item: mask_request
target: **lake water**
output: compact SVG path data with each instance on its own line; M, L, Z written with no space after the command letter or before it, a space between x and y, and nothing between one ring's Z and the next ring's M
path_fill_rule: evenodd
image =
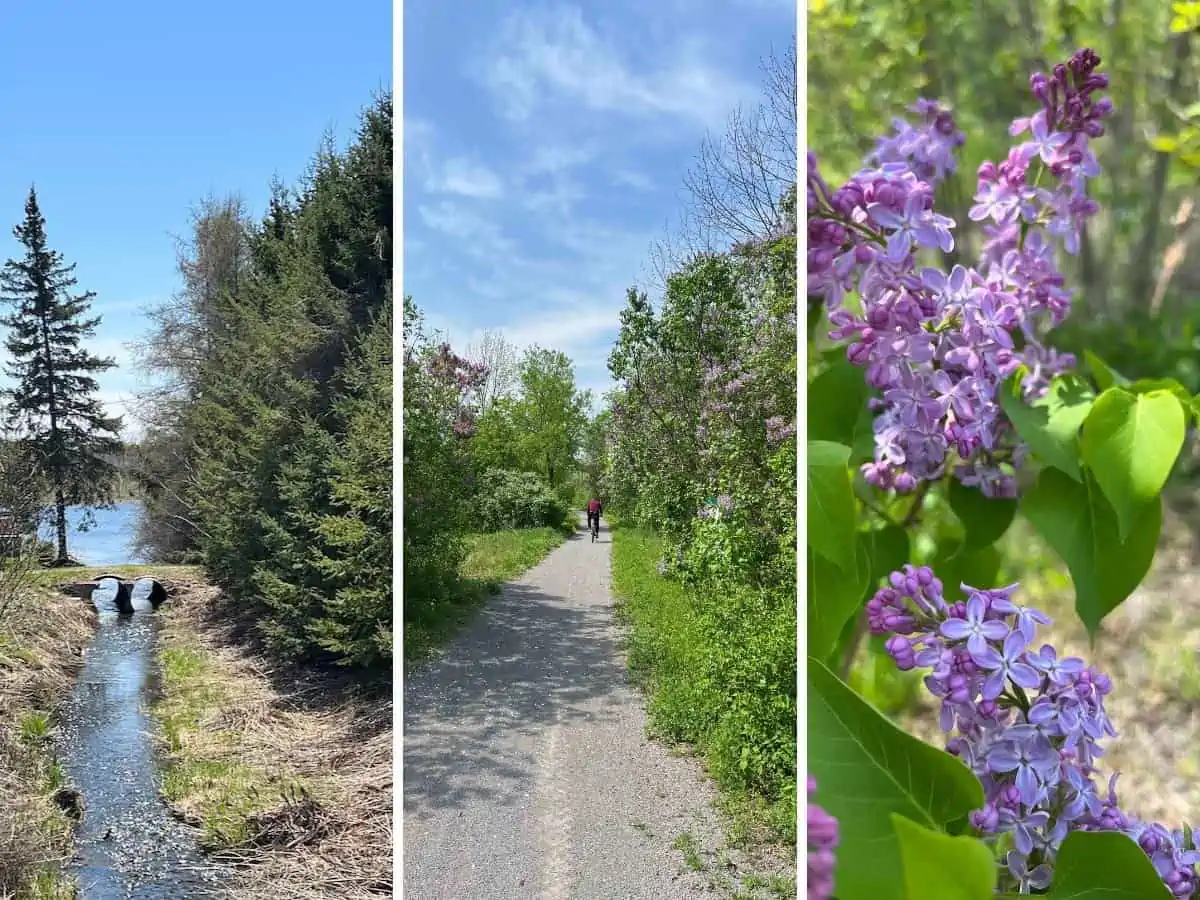
M145 563L144 559L135 554L131 547L140 505L136 502L116 503L111 509L93 509L94 523L88 531L79 531L79 525L83 517L83 510L75 507L68 507L68 551L73 558L87 566L102 566ZM43 539L54 542L54 525L44 525L41 531Z

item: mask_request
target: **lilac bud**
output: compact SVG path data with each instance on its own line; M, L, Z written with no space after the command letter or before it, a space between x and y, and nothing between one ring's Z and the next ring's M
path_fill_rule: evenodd
M903 671L911 670L916 664L913 647L909 640L900 636L894 636L885 643L885 648L895 661L897 668Z

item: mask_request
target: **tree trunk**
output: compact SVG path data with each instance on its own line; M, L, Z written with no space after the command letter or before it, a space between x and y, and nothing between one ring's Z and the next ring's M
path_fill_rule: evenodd
M57 543L57 555L56 564L65 565L69 560L67 541L66 505L64 493L61 486L56 485L55 496L56 531Z
M1128 302L1146 310L1151 300L1149 294L1162 209L1171 159L1171 155L1167 153L1157 153L1149 190L1149 202L1146 213L1145 225L1140 241L1132 259L1133 264L1129 285ZM1190 53L1190 33L1176 35L1175 44L1174 64L1166 91L1166 98L1178 102L1178 96Z
M1134 144L1134 115L1135 105L1132 101L1132 86L1136 84L1137 54L1130 54L1130 66L1122 71L1117 69L1112 54L1118 52L1113 48L1104 61L1112 79L1126 79L1130 87L1130 101L1117 105L1108 126L1108 132L1101 151L1101 163L1110 187L1111 207L1105 214L1106 228L1103 245L1098 252L1093 282L1083 284L1083 295L1090 314L1108 315L1110 311L1110 288L1115 272L1119 271L1118 252L1120 228L1115 215L1115 209L1123 208L1129 197L1128 185L1130 180L1128 168L1121 164L1122 155ZM1112 48L1130 45L1125 34L1120 37L1123 12L1123 0L1111 0L1107 13L1107 26L1113 38Z

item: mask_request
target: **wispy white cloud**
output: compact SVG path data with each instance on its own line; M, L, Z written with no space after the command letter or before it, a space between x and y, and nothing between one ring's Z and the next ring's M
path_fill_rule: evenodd
M478 199L498 199L504 192L503 180L494 171L482 164L466 158L459 157L447 160L442 169L440 182L437 186L442 192Z
M654 181L648 176L635 170L623 169L615 172L612 177L614 185L620 187L629 187L641 191L651 190L656 186Z
M472 209L469 205L452 201L441 201L418 206L418 213L424 224L446 236L462 242L460 249L471 254L488 256L513 252L515 246L493 219L489 219Z
M438 137L434 124L419 119L405 120L404 127L404 163L407 177L415 177L425 191L433 194L452 195L476 199L495 199L503 196L505 188L504 179L494 169L473 157L464 155L442 156L437 145Z
M745 84L709 64L699 46L681 36L671 57L649 70L636 66L585 21L581 9L573 6L559 6L552 9L519 9L512 12L501 27L496 51L480 73L506 116L520 121L534 117L541 107L559 101L577 104L592 112L615 113L645 118L665 116L711 127L719 125L746 91Z
M498 10L487 9L467 37L449 12L425 39L439 41L441 52L429 52L425 82L439 87L422 106L408 105L420 118L405 120L406 209L405 286L425 313L428 328L441 331L460 352L492 328L520 347L536 344L566 352L574 361L580 386L600 395L611 386L606 363L617 333L627 287L646 282L652 245L678 210L682 178L707 130L720 127L737 104L758 97L758 57L795 16L785 8L750 37L751 54L730 45L727 28L735 15L716 0L665 0L663 5L624 0L578 0L583 6L517 1Z

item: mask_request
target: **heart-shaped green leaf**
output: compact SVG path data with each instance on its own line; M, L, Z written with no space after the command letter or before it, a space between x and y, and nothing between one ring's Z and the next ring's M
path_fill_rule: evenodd
M1107 390L1095 401L1084 423L1080 442L1082 457L1095 475L1095 479L1116 513L1120 540L1125 541L1135 520L1149 504L1156 503L1183 445L1186 429L1186 413L1177 396L1162 389L1139 395L1115 386Z
M1007 530L1015 517L1017 509L1017 500L985 497L978 489L965 486L955 479L950 482L948 493L950 507L963 526L965 534L962 546L963 550L975 550L994 544Z
M856 566L849 572L844 571L825 558L811 551L807 555L808 576L807 617L809 654L823 658L831 652L848 620L856 614L864 601L864 595L870 584L870 551L866 544L856 538Z
M1020 376L1015 376L1002 385L998 395L1001 406L1022 439L1041 462L1059 469L1078 481L1080 477L1078 432L1094 400L1094 392L1080 377L1068 375L1055 378L1045 396L1027 404L1020 394Z
M900 847L907 900L993 900L998 874L997 864L992 850L978 839L967 836L953 836L926 828L898 814L892 814L892 822Z
M1130 380L1113 369L1091 350L1084 350L1084 357L1088 370L1100 391L1104 391L1113 386L1126 386L1130 385Z
M1068 835L1058 852L1052 883L1047 896L1050 900L1172 900L1172 896L1163 883L1150 860L1133 839L1120 832L1088 832L1076 831Z
M1089 473L1085 472L1083 483L1075 482L1060 471L1047 469L1041 472L1035 485L1021 501L1021 511L1067 565L1075 587L1077 612L1093 638L1101 621L1133 592L1146 574L1153 560L1162 524L1161 502L1156 500L1135 520L1125 541L1119 538L1116 514Z
M869 391L862 369L846 360L844 356L819 375L808 386L808 440L827 441L853 446L856 435L856 427L861 414L865 410Z
M850 572L855 565L857 508L847 467L850 451L845 445L826 441L809 441L807 465L807 543L818 553L844 571Z
M835 876L838 900L905 900L900 844L890 818L894 812L928 829L941 830L983 804L984 795L980 782L960 760L906 733L874 709L817 660L808 659L808 769L818 784L815 802L839 820L839 844Z

